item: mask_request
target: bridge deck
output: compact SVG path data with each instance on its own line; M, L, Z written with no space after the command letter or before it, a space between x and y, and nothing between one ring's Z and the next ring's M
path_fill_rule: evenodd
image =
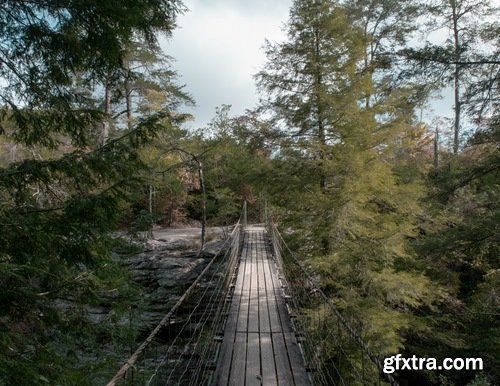
M223 339L216 376L216 385L231 385L245 386L256 385L310 385L308 378L286 306L275 263L265 238L265 228L255 226L246 228L244 232L244 242L239 265L238 273Z

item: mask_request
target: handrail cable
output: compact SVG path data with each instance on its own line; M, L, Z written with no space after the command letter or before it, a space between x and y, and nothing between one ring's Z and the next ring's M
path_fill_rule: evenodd
M168 358L168 354L172 349L176 345L177 341L184 331L186 327L190 324L192 316L193 316L201 305L203 297L207 293L210 287L206 286L203 293L199 298L197 304L192 308L190 313L183 325L168 348L166 353L163 357L161 363L156 367L155 371L146 384L149 386L154 378L158 375L158 371L163 365ZM167 385L171 377L171 376L178 366L183 353L181 352L175 362L176 363L170 373L167 379ZM189 341L184 346L189 346L196 335L192 335ZM206 307L202 314L205 315L207 311ZM213 293L211 298L212 300Z
M274 250L272 242L271 245L266 245L266 248L271 256L275 256L277 261L276 262L277 268L280 278L282 282L282 289L284 290L289 288L288 283L283 271L283 267L281 263L279 263L280 258L278 257L279 255ZM337 385L337 382L327 373L317 372L315 375L321 379L321 385ZM321 368L318 358L315 358L309 358L309 371L312 368ZM299 348L301 348L302 354L307 363L307 359L302 346L309 346L309 339L298 341ZM300 326L296 325L298 324L296 318L292 318L292 324L295 330L299 335L304 329ZM343 385L345 386L345 383L339 372L336 367L335 363L332 364L340 379ZM329 328L329 334L323 339L328 339L332 333ZM284 292L284 296L291 297L288 293ZM293 315L293 309L288 311ZM306 347L304 347L308 351L312 351ZM311 366L311 362L315 362L313 366ZM326 378L326 377L328 377L328 382Z
M267 219L267 223L270 234L273 247L278 263L284 273L284 263L282 255L281 257L282 252L286 252L296 266L300 268L300 273L304 275L313 287L315 293L319 294L324 302L330 310L336 317L350 336L362 349L364 353L377 368L380 375L384 377L386 381L395 386L399 383L389 374L385 374L380 360L375 356L363 340L319 286L316 281L292 252L280 233L274 223ZM360 375L359 370L354 367L352 363L349 363L353 370ZM347 357L345 350L340 346L342 353ZM343 381L338 369L335 369L342 381ZM333 331L329 329L329 336ZM311 358L306 359L311 360Z
M107 386L116 386L118 382L124 379L129 370L134 369L135 364L140 356L144 353L147 348L156 338L165 326L167 326L170 321L186 300L199 286L216 261L220 256L221 252L227 248L229 243L230 247L234 247L234 240L239 239L239 235L241 228L241 223L239 219L231 233L219 250L212 258L195 280L179 299L176 303L148 336L128 359L114 376L107 384ZM196 308L191 311L190 318L194 313ZM206 286L204 295L208 289L208 286ZM183 328L189 323L189 317L188 320ZM228 248L229 252L235 248ZM227 250L226 252L224 256L227 256Z
M235 281L238 269L238 260L240 256L240 248L233 248L227 273L225 286L231 286L231 283ZM226 318L219 318L218 323L212 323L212 327L208 335L215 338L217 333L221 334L218 337L221 341ZM201 375L199 370L191 380L189 385L199 385L199 379L205 379L206 373L209 369L209 366L204 366ZM203 350L200 360L201 363L206 363L207 358L210 354L210 348L207 344ZM229 298L220 296L218 309L223 309L223 305L230 307ZM242 245L242 235L240 231L237 241L235 243ZM217 346L217 352L212 354L213 359L218 357L218 350L221 346Z
M203 330L208 321L205 317L206 315L211 313L214 309L214 302L212 301L218 293L218 289L222 288L222 284L224 283L224 277L220 274L216 286L216 290L211 293L208 304L210 305L205 307L201 318L203 321L200 330ZM190 322L190 318L194 313L200 306L205 295L208 291L210 287L206 285L203 295L199 299L196 305L193 309L189 317L181 330L177 335L176 339L180 336L184 329ZM180 378L184 377L193 358L195 350L198 346L201 339L201 335L199 335L188 362L184 367L184 370ZM170 372L167 379L166 383L168 384L178 366L179 366L182 353L180 353L177 359L173 368ZM194 339L196 335L192 334L190 340L184 345L190 346ZM173 346L174 342L170 345ZM226 256L228 253L226 251Z

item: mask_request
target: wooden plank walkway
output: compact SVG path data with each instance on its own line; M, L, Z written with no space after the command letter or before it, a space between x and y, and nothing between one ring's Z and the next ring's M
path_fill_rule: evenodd
M244 244L242 249L237 278L226 324L216 373L215 384L221 386L281 385L292 386L310 385L298 344L292 326L270 248L265 239L265 227L251 226L244 229Z

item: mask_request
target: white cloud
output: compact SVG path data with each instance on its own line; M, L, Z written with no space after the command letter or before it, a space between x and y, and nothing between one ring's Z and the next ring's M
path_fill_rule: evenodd
M257 101L255 86L252 75L256 73L266 60L262 48L266 38L272 41L281 40L284 36L281 28L288 16L289 0L283 0L247 2L217 0L215 1L192 0L185 2L190 11L178 19L178 27L170 41L163 44L165 51L176 59L174 65L187 89L194 97L198 106L192 113L196 116L195 127L204 126L214 114L215 107L222 104L229 104L233 106L232 112L236 114L243 113L245 109L254 107Z

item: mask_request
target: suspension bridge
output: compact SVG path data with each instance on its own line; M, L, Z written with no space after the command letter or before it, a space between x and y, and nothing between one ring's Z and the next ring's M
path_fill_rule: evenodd
M381 363L356 331L355 322L344 317L316 284L314 279L294 255L273 223L246 225L246 215L233 228L220 252L212 258L203 271L174 306L106 385L211 385L215 386L286 385L397 385L396 379L382 372Z

